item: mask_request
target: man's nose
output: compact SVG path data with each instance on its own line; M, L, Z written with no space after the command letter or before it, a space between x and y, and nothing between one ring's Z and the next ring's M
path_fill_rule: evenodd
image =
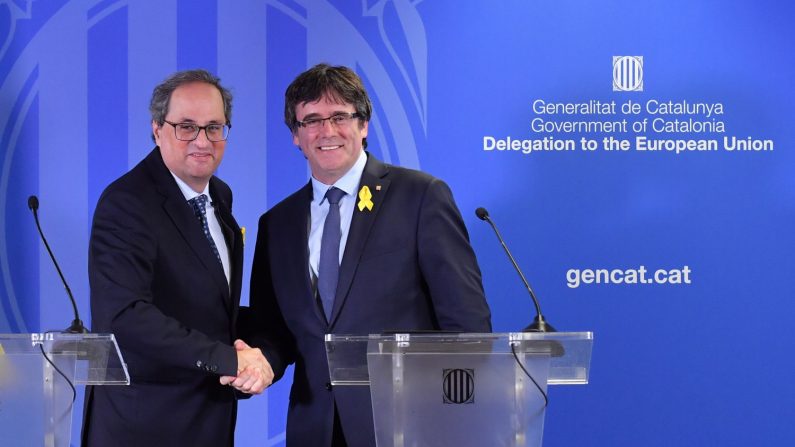
M196 139L193 140L193 143L197 146L202 147L206 147L212 144L212 142L207 138L206 129L200 129L199 133Z
M329 119L325 120L322 120L320 128L318 131L321 135L335 134L337 131L336 125L332 123L333 122Z

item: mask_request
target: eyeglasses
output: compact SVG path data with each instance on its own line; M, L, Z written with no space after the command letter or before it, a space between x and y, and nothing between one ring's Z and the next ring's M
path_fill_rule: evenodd
M348 125L352 120L360 117L359 113L339 113L326 118L313 118L302 121L296 121L297 126L305 128L309 130L318 130L323 126L323 122L328 120L333 125L337 127Z
M231 128L231 124L209 124L205 126L200 126L190 123L174 123L164 120L164 122L174 127L176 138L181 141L192 141L199 137L198 136L200 131L204 129L208 141L217 142L226 140Z

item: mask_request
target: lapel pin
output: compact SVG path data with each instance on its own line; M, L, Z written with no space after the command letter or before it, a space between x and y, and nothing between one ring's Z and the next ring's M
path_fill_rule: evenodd
M372 194L368 186L364 185L360 190L358 194L359 199L358 206L359 211L363 211L366 207L368 211L372 211L373 205L372 198Z

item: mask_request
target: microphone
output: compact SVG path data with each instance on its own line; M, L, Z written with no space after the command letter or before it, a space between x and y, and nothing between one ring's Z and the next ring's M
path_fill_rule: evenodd
M524 332L557 332L551 325L547 323L542 314L539 303L534 292L516 262L499 232L496 226L489 216L488 211L482 207L476 209L475 213L478 218L489 223L494 231L505 252L509 258L513 266L519 275L529 293L535 306L536 316L531 324L522 331Z
M41 238L58 273L72 304L74 315L74 319L69 327L62 332L67 333L75 333L77 334L90 332L85 327L79 317L77 306L72 293L52 252L42 231L39 221L37 212L39 205L39 200L34 194L28 198L28 208L32 211L37 228Z

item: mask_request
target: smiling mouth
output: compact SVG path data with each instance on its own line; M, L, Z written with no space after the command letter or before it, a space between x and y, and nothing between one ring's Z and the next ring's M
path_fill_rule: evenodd
M325 146L319 146L319 150L322 151L329 151L337 149L342 147L342 145L329 145Z

